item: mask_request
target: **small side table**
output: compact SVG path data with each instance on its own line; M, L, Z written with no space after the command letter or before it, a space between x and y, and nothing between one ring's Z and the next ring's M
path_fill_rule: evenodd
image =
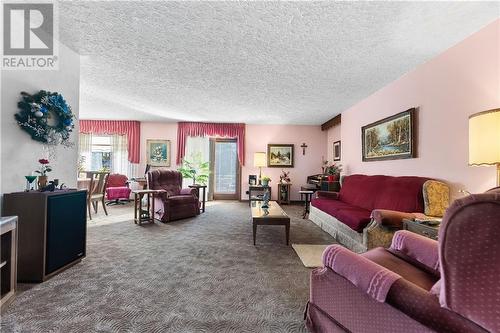
M205 211L205 206L206 200L205 195L206 197L206 191L207 185L197 184L187 186L190 188L195 188L197 191L197 195L199 200L200 198L200 189L202 189L202 206L200 210L204 213Z
M303 190L299 191L301 198L304 202L304 210L302 218L304 219L307 217L308 217L310 210L310 204L312 197L312 196L315 192L313 191Z
M277 200L278 204L290 204L290 189L292 184L290 183L278 183L278 198Z
M150 222L154 223L155 220L154 215L155 208L154 205L154 195L159 192L155 190L133 190L134 198L134 223L141 225L142 222ZM142 200L145 195L147 199L147 209L143 209L142 204Z
M262 197L266 190L268 190L270 198L272 198L272 189L270 186L256 185L249 185L248 196L249 194L249 206L251 206L251 202L254 201L262 201ZM257 195L253 195L252 192L259 192L263 193L259 196Z
M432 239L437 240L438 240L438 233L440 225L441 224L433 225L428 225L424 223L408 219L403 219L403 229L406 230L413 232Z

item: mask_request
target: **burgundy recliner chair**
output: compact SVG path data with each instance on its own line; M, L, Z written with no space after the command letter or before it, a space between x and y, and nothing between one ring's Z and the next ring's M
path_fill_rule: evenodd
M147 173L148 188L154 190L159 190L159 193L155 195L155 218L159 219L164 222L197 216L200 213L199 202L196 189L187 188L182 190L182 176L180 172L171 170L161 169L156 169Z
M483 194L475 194L455 201L446 212L439 231L439 242L405 230L396 232L390 249L376 248L361 255L356 254L338 245L330 245L323 254L324 268L315 269L311 274L310 297L306 313L306 326L313 332L473 332L500 332L500 224L500 191L491 191Z

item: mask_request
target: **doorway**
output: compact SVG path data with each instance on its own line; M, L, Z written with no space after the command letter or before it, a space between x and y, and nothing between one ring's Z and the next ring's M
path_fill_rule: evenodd
M240 176L241 170L238 158L237 147L237 143L236 139L211 139L210 146L210 160L214 162L210 164L213 168L211 174L213 178L211 182L212 186L213 200L240 200Z

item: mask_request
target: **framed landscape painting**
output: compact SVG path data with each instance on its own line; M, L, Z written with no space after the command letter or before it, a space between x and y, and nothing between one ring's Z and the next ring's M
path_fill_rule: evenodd
M170 165L171 154L170 145L170 140L155 140L147 139L147 164L156 167L169 167Z
M416 109L413 108L368 125L362 127L362 160L365 161L391 160L396 159L413 158L416 156L415 141L415 115Z
M268 167L294 167L294 144L268 144L267 153L268 163Z

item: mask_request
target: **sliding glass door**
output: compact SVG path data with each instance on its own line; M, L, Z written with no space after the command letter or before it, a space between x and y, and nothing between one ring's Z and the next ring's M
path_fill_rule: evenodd
M237 143L235 139L214 139L212 145L211 153L212 156L211 161L213 161L213 197L215 200L222 199L230 199L235 200L239 199L240 177L240 167L237 154Z

